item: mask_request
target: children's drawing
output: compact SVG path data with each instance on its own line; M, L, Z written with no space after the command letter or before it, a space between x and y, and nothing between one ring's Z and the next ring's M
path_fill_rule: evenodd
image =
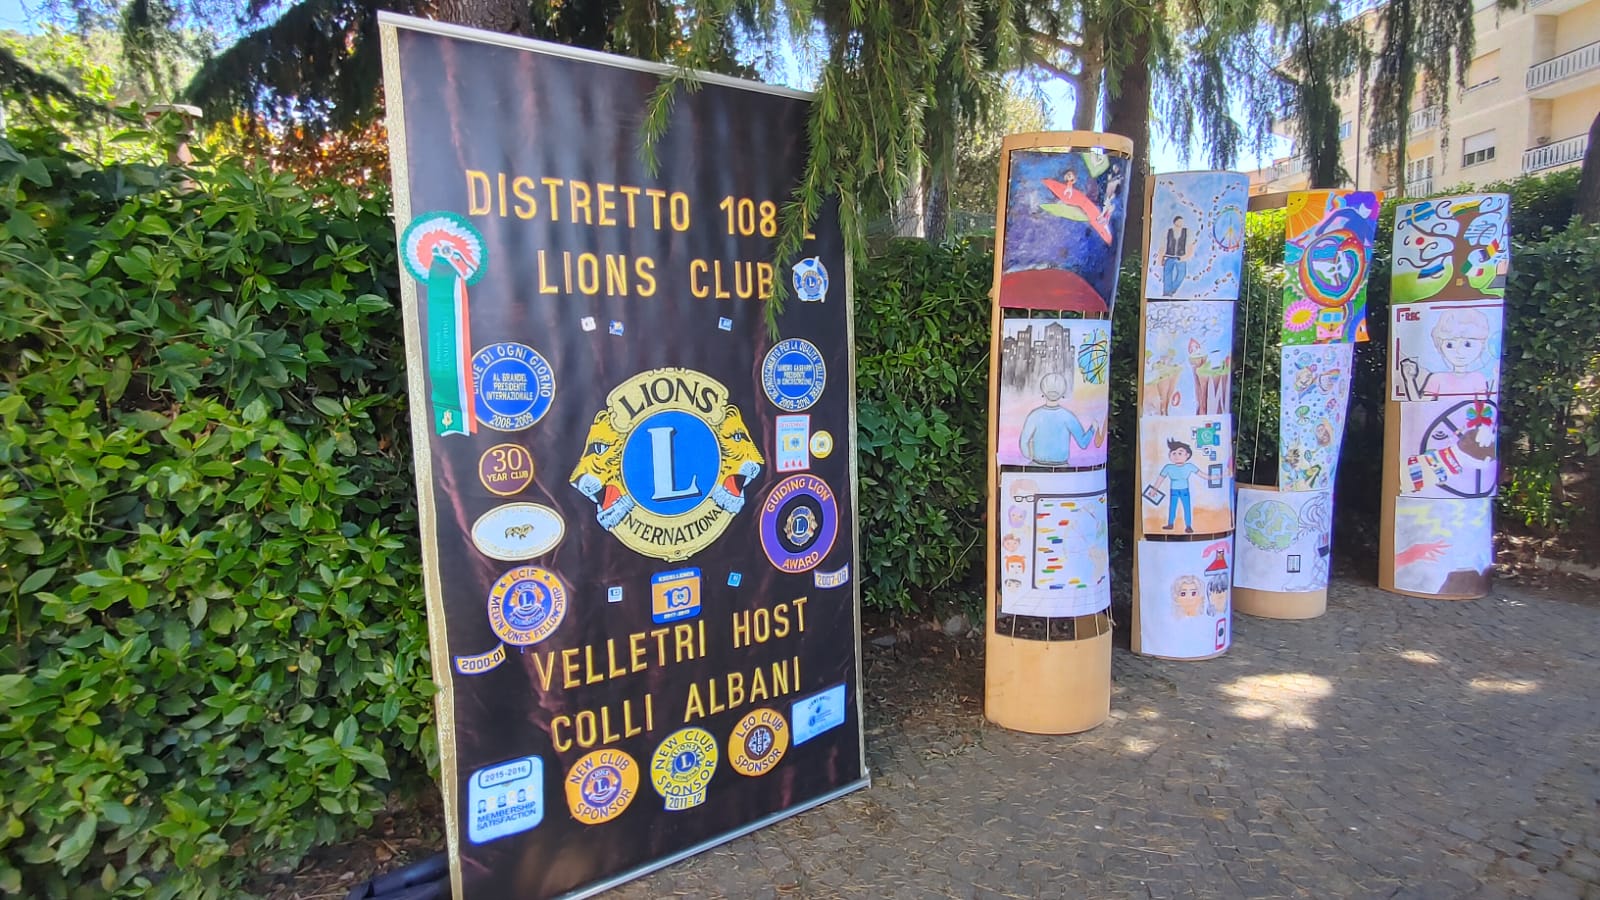
M1105 472L1101 471L1071 473L1005 473L1001 474L1000 507L1002 526L1000 532L1001 614L1065 618L1101 612L1110 605L1110 590Z
M1146 303L1144 381L1141 415L1220 415L1231 410L1230 373L1233 338L1234 303L1228 300Z
M1313 191L1292 194L1287 203L1285 262L1289 274L1284 296L1282 341L1285 345L1343 343L1369 340L1366 324L1366 285L1382 195L1363 191Z
M1401 434L1399 487L1402 494L1432 498L1464 497L1471 498L1493 496L1497 490L1499 470L1497 448L1498 408L1492 399L1429 401L1399 405Z
M1498 398L1499 367L1503 341L1503 305L1499 300L1401 305L1391 306L1391 392L1395 401L1415 401L1457 398Z
M1349 393L1352 346L1348 344L1286 346L1282 348L1280 427L1279 486L1282 491L1310 491L1332 487L1345 427Z
M1242 486L1238 490L1239 528L1235 543L1237 554L1233 584L1239 587L1276 592L1301 592L1322 589L1328 584L1332 521L1331 491L1282 492Z
M1393 239L1393 276L1391 301L1398 304L1419 301L1455 301L1504 296L1509 260L1509 198L1501 193L1437 198L1400 205L1396 212Z
M1231 600L1233 541L1231 536L1215 541L1179 542L1140 541L1138 550L1140 653L1178 659L1209 657L1227 649L1231 641Z
M1115 296L1128 192L1127 157L1097 151L1012 150L1006 201L1003 265L999 294L1001 307L1016 309L1059 310L1098 313L1110 312Z
M1230 415L1214 416L1186 416L1142 417L1140 423L1140 472L1142 524L1144 534L1222 534L1233 530L1233 451Z
M1109 320L1006 318L1003 323L997 460L1000 464L1063 467L1104 466L1109 390Z
M1239 296L1242 264L1245 215L1248 197L1248 177L1234 172L1190 172L1155 176L1153 189L1145 296L1149 298L1234 300Z
M1395 588L1422 594L1444 596L1476 596L1487 592L1493 567L1492 498L1438 500L1401 497L1395 500Z

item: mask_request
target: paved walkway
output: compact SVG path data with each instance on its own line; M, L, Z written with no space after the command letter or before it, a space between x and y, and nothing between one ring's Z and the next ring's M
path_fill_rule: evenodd
M1489 897L1600 898L1600 603L1509 585L1481 602L1447 603L1398 598L1366 585L1335 583L1327 616L1309 622L1237 619L1235 648L1221 660L1185 664L1144 659L1117 650L1112 721L1084 735L1057 739L1020 735L986 725L981 717L982 667L974 640L916 639L868 656L870 788L699 856L618 890L617 897Z

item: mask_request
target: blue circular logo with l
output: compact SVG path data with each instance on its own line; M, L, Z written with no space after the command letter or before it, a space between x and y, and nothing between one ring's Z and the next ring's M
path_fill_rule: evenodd
M665 410L646 417L631 432L623 449L622 476L627 491L644 509L661 516L674 516L688 513L701 503L716 486L721 459L716 435L707 423L691 414L676 410Z

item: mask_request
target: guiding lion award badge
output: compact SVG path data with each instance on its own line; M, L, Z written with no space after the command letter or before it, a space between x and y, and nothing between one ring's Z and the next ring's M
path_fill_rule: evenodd
M816 568L831 550L838 533L838 511L834 493L827 483L815 475L803 474L786 478L774 487L763 504L760 515L760 536L764 551L774 566L784 572L799 573Z
M665 810L670 811L685 810L703 803L707 795L707 787L716 769L719 755L717 745L712 735L703 729L691 727L682 729L667 736L656 749L651 762L651 780L655 789L665 800Z
M598 523L634 552L669 561L685 560L717 540L744 505L746 489L766 462L723 384L704 374L687 368L663 368L641 372L613 389L591 425L582 455L568 481L596 504Z

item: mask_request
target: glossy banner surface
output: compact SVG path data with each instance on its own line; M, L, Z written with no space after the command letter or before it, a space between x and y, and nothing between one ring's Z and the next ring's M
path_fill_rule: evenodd
M676 98L654 175L639 157L646 106L664 71L601 55L386 15L383 34L427 593L454 892L461 898L541 898L599 889L865 783L859 702L853 386L848 275L835 210L826 210L799 258L772 265L778 214L805 165L807 100L800 95L715 79ZM776 340L767 332L765 297L774 278L790 286Z

